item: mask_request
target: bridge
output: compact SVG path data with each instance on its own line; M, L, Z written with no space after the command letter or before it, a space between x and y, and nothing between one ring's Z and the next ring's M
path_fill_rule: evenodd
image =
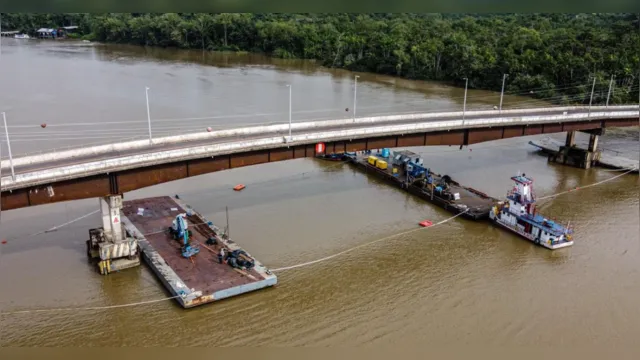
M592 133L594 151L597 144L597 137L606 128L638 125L639 113L637 105L623 106L585 106L455 112L425 113L265 125L190 134L96 146L3 160L1 164L1 211L71 200L90 198L103 198L162 183L222 170L270 162L315 156L315 143L324 142L327 153L359 151L371 149L437 145L468 145L495 140L522 136L566 132L584 131Z

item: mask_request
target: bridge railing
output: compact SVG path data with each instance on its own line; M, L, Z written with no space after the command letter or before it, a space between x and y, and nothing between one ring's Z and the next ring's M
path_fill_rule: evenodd
M147 139L114 143L103 145L84 147L68 150L14 158L13 163L15 167L51 162L81 157L92 156L116 152L123 152L155 146L229 137L241 137L254 136L262 134L281 134L289 131L289 123L278 123L268 125L237 128L162 137L154 139L151 145ZM463 118L463 112L421 113L366 117L351 119L325 120L293 123L291 127L292 131L308 130L352 125L356 124L361 125L391 122L431 119L435 120L445 118ZM464 112L464 117L491 116L500 116L505 117L511 115L547 112L559 112L590 111L588 106L569 106L567 107L553 107L522 109L468 111ZM591 106L591 112L602 110L622 110L637 109L637 105L608 106ZM9 160L1 160L0 168L9 168Z
M10 176L1 178L1 185L3 190L9 190L66 180L113 171L120 171L139 167L212 156L226 155L237 152L258 150L282 147L285 139L281 136L247 140L243 140L171 150L160 151L108 159L82 164L77 164L51 169L35 171L16 175L15 182ZM351 129L324 131L294 135L291 141L285 146L292 146L322 141L329 141L350 140L369 137L403 134L433 130L450 130L491 126L555 123L566 121L630 118L638 116L638 111L623 111L595 112L587 113L535 116L527 116L484 119L432 121L408 124L376 126Z

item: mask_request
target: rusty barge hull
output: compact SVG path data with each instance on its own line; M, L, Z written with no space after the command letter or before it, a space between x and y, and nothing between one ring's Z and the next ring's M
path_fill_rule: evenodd
M261 289L271 287L277 284L277 277L232 240L223 238L219 229L201 215L179 200L166 196L123 201L122 223L129 236L136 237L144 260L175 299L184 308L190 308ZM193 215L187 216L188 228L192 231L191 242L200 248L200 252L191 259L182 257L180 249L182 244L171 236L168 231L175 216L181 213L187 213L189 208ZM217 256L222 246L226 251L243 250L254 260L254 267L250 269L238 269L219 262ZM206 240L213 237L216 241L216 245L206 245Z
M466 211L461 216L471 220L483 220L489 218L489 214L493 205L499 201L477 190L462 185L452 180L452 185L459 191L464 192L466 195L461 201L455 202L444 199L434 194L434 195L413 184L406 186L402 180L405 176L404 170L400 169L397 177L390 170L394 167L390 164L388 170L383 170L371 165L367 161L368 155L364 156L360 155L347 157L349 163L365 173L370 174L382 179L393 186L403 190L426 201L436 205L456 215ZM440 177L440 174L430 173L435 176Z

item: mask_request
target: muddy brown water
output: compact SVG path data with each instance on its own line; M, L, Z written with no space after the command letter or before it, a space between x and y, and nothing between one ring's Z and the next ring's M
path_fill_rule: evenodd
M549 252L487 223L456 219L441 226L391 238L321 263L280 273L278 287L186 311L170 301L119 309L0 315L0 346L10 346L299 345L324 345L481 343L486 344L634 344L640 331L640 312L636 309L640 294L639 177L627 175L607 183L540 202L539 209L547 216L576 228L574 247ZM106 130L115 138L146 135L145 86L149 86L152 119L182 119L153 123L158 133L255 122L287 120L288 82L294 86L294 120L346 116L344 107L352 108L352 73L320 68L311 62L275 60L256 55L206 54L195 52L3 39L0 67L0 105L7 113L15 154L105 140L91 137ZM422 220L441 221L451 214L345 165L308 158L236 169L173 182L125 194L129 198L178 194L206 217L223 226L226 206L230 209L231 237L267 266L274 268L310 261L413 228ZM0 246L0 311L115 305L169 296L146 266L103 277L88 265L84 245L89 229L101 223L98 213L44 235L28 236L98 209L98 201L93 199L2 212L1 233L9 242ZM550 164L527 143L531 138L516 138L475 145L461 150L456 147L410 148L424 156L427 167L494 196L503 196L511 186L509 177L522 170L534 178L536 195L542 196L604 180L620 173L594 169L586 171ZM463 89L361 73L358 84L358 115L461 108ZM631 158L639 158L637 128L610 132L600 143ZM496 104L499 94L470 90L468 107L486 109ZM510 105L530 104L529 98L505 97ZM237 182L248 185L242 193L231 190Z

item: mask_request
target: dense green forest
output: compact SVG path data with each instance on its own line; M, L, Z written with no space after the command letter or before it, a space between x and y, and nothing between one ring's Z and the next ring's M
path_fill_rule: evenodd
M165 13L161 14L132 13L110 14L4 14L2 18L3 29L13 29L31 32L40 27L51 26L78 25L82 37L95 41L165 47L261 52L277 57L314 59L326 66L394 75L414 79L446 81L461 85L467 77L470 87L497 90L501 88L503 74L508 74L507 92L518 92L560 103L588 103L594 75L597 82L594 103L603 103L606 98L610 76L615 75L615 89L611 103L637 103L640 66L640 16L635 14L330 14Z

